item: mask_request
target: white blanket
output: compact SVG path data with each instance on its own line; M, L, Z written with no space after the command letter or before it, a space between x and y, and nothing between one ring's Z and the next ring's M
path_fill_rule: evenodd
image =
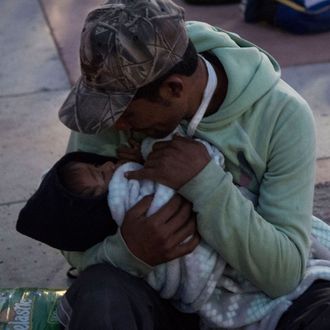
M170 262L156 266L147 278L149 285L159 292L162 298L171 299L177 307L188 312L195 312L199 310L212 293L225 266L225 262L221 259L215 251L202 241L193 252L179 259L174 260ZM125 172L141 169L142 165L132 162L128 162L119 167L115 172L109 186L109 191L108 202L113 217L119 226L121 226L126 212L145 196L154 194L154 198L148 211L147 216L151 215L157 211L162 206L169 201L174 194L174 190L161 184L153 182L149 180L128 180L124 175ZM207 143L201 141L206 147L212 157L220 166L223 165L223 156L218 150ZM146 139L143 146L144 153L148 152L147 149L151 147L152 140Z
M223 259L202 240L199 245L193 252L181 258L156 266L152 272L147 276L146 280L155 290L159 291L161 297L168 299L180 310L186 312L198 312L202 319L201 329L221 329L273 330L284 311L291 305L292 301L301 295L314 281L319 279L330 280L330 226L313 216L313 223L311 241L312 243L310 257L304 277L299 286L288 295L272 299L252 285L233 269L225 263ZM125 179L124 172L140 169L142 165L131 162L123 165L117 169L109 185L109 196L108 200L112 215L119 226L122 224L126 211L136 204L143 197L150 194L156 194L147 215L153 214L173 196L174 191L166 186L146 180L138 181ZM221 154L217 153L218 159L222 162ZM246 197L251 197L241 190Z

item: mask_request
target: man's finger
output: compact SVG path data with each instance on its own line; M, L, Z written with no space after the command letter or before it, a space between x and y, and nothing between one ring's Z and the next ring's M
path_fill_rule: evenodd
M190 203L182 201L180 205L178 206L177 211L168 222L169 226L170 227L172 232L176 232L188 222L191 220L192 216L192 206Z
M168 222L168 230L173 233L171 237L172 243L175 246L180 243L184 241L189 237L193 235L197 232L196 215L192 212L192 208L191 204L186 202L187 203L183 203L179 210Z
M194 219L190 219L190 221L188 222L173 234L172 239L175 246L179 244L183 244L189 241L197 232L196 225L194 221Z
M200 237L198 233L195 233L190 239L185 242L179 244L168 253L167 256L168 260L173 260L173 259L181 257L190 253L197 247L200 242Z
M135 219L140 217L145 216L146 213L149 208L154 196L155 195L149 195L144 197L141 200L135 204L131 209L127 211L127 214L133 213Z
M138 149L140 148L140 143L135 140L136 139L130 138L128 140L129 145L133 148Z
M167 141L161 141L154 143L152 150L153 151L160 150L166 148L171 144L171 140Z
M125 176L128 180L133 179L138 180L147 179L151 179L151 175L150 175L153 170L146 168L142 168L142 169L135 171L131 171L125 172Z
M183 198L178 195L176 195L171 198L169 202L164 205L156 212L147 219L150 221L158 221L155 219L162 219L161 221L164 223L168 223L174 216L178 214L178 213L181 208L183 202Z

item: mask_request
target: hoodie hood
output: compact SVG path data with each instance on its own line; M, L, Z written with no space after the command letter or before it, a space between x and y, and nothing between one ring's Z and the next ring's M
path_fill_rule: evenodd
M280 78L281 73L279 64L271 55L255 45L241 38L236 34L225 31L202 22L187 22L187 29L189 36L199 53L210 51L219 59L223 66L228 78L228 88L226 96L223 103L217 112L203 119L198 128L203 131L203 128L210 130L214 124L218 128L223 125L227 124L243 114L246 110L251 110L252 105L276 85Z

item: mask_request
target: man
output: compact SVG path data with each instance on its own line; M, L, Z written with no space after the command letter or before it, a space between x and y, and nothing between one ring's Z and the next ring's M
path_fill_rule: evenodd
M176 137L171 141L156 144L141 171L127 173L128 178L155 180L176 189L183 198L177 196L151 218L145 217L151 198L145 198L127 213L121 230L83 253L63 252L68 261L81 270L93 265L83 272L62 300L62 322L72 329L198 329L198 319L193 315L186 315L175 310L165 301L160 299L141 279L131 276L121 270L143 277L154 266L189 253L197 246L200 236L223 257L230 266L256 287L271 297L278 297L287 294L297 286L304 274L309 253L315 164L315 135L312 114L306 102L280 78L280 67L270 55L236 35L200 22L184 23L182 9L170 1L157 0L145 1L116 0L108 2L88 15L82 32L80 52L82 75L60 110L60 120L72 130L68 151L79 150L114 156L118 150L125 153L128 148L120 147L131 135L138 136L164 137L180 124L185 130L195 123L194 136L207 140L224 153L226 171L215 166L203 146L188 138ZM303 296L302 305L296 310L289 310L281 319L279 328L283 329L301 314L319 288L312 285ZM259 197L256 208L241 195L235 184L243 186ZM215 76L211 95L203 108L211 78L206 63L210 63ZM319 316L319 312L303 314L308 317ZM328 282L321 282L321 290L328 286Z

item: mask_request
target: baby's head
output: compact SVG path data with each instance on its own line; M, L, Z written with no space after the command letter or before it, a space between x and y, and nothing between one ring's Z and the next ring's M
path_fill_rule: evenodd
M55 248L68 251L84 251L117 231L117 226L111 215L107 200L107 185L114 170L116 160L112 158L84 152L74 152L65 155L58 161L53 166L45 175L39 187L20 212L16 227L19 232L49 245ZM64 169L68 167L72 169L68 172ZM87 191L87 186L91 188Z
M84 162L80 161L71 161L63 165L63 166L60 170L60 174L61 180L64 186L70 191L81 196L88 197L96 197L101 195L107 192L109 183L116 168L116 164L111 161L107 161L101 164L97 164Z

